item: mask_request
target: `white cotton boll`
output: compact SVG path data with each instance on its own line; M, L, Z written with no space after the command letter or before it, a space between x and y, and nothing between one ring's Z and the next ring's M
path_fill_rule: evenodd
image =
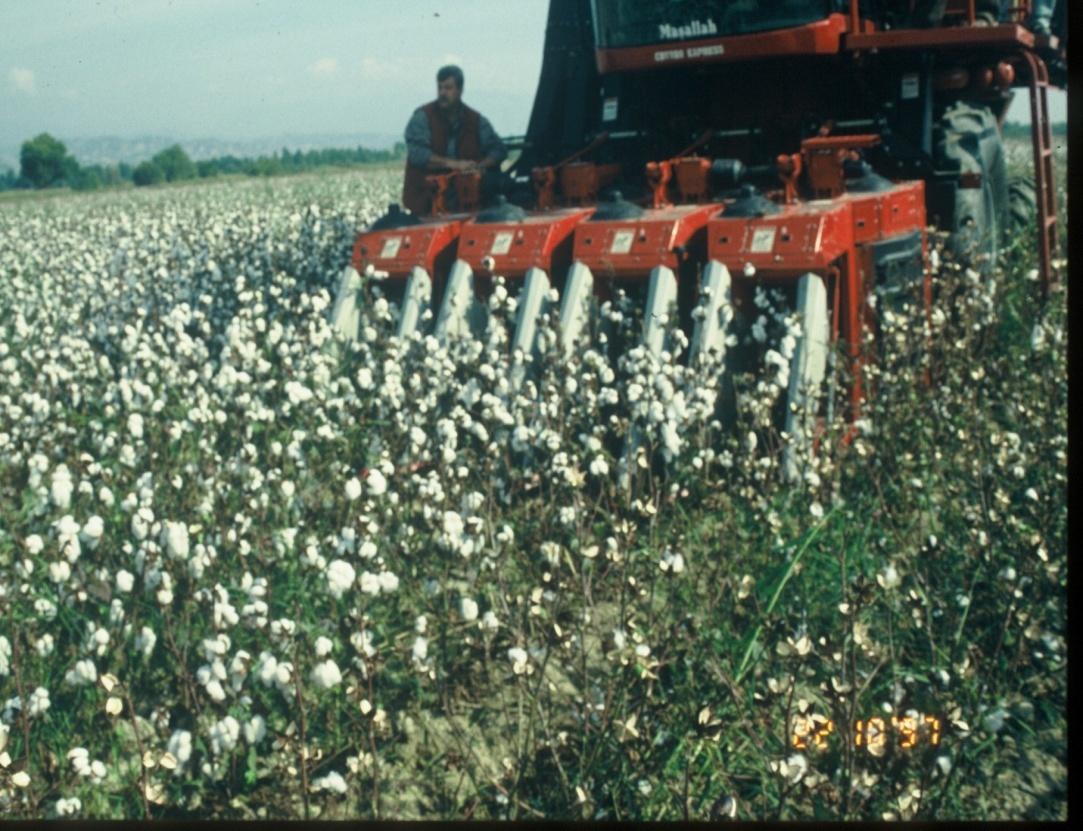
M220 627L224 626L229 627L237 625L240 619L235 607L226 600L219 599L214 603L213 612L213 618L215 626Z
M51 497L55 505L62 510L68 509L71 504L71 499L74 487L70 472L66 465L60 464L54 471L51 483Z
M179 773L183 767L190 759L193 751L192 736L191 732L186 730L175 730L171 736L167 743L166 750L177 760L178 766L176 773Z
M355 476L346 482L345 487L345 494L348 501L356 501L362 494L362 486L360 481Z
M99 501L107 508L113 507L115 503L115 497L111 489L106 486L102 486L99 490L98 495Z
M66 757L76 774L83 775L89 771L89 751L85 748L77 747L69 751Z
M71 572L70 564L62 560L56 562L50 563L48 571L50 580L54 583L61 584L65 582L69 579Z
M86 644L86 649L96 655L101 656L105 654L111 639L109 632L105 629L97 626L87 639Z
M313 682L318 686L324 689L330 689L341 683L342 679L342 675L336 663L331 659L327 659L314 667L310 675Z
M244 725L243 734L246 742L251 745L257 744L264 739L267 733L266 722L263 716L256 715Z
M147 538L153 518L153 512L146 508L140 508L132 517L130 529L132 535L136 540L141 542Z
M786 774L792 783L797 783L803 779L808 769L808 762L806 757L802 754L792 754L786 761L787 769Z
M389 594L395 592L399 586L399 579L397 575L389 571L384 571L379 574L378 579L381 590L385 593Z
M97 679L97 668L89 658L85 658L76 662L75 666L70 668L64 678L64 683L71 687L81 687L94 683Z
M759 343L765 343L767 338L766 325L767 322L765 317L761 315L753 325L751 331L753 338Z
M137 440L143 438L144 434L144 420L141 414L137 413L131 413L127 420L127 430L132 437Z
M100 784L105 778L107 774L107 770L104 764L101 760L95 760L90 763L88 773L91 784Z
M609 467L604 457L598 456L591 461L589 468L590 473L594 476L600 478L606 477L609 472Z
M509 661L512 663L515 674L522 674L525 670L529 657L528 653L523 649L519 647L510 647L507 653Z
M312 781L312 789L318 791L327 791L338 794L344 794L347 790L347 784L343 776L334 770L322 777L318 777Z
M366 571L361 574L360 581L360 588L363 593L374 596L380 594L381 586L379 576L370 572Z
M371 657L376 654L376 650L373 644L373 636L367 631L355 632L350 636L350 642L356 652L366 657Z
M256 676L258 680L266 686L270 686L274 681L276 676L278 665L277 659L271 654L265 651L260 654L260 663L256 671Z
M83 541L96 546L104 532L104 520L99 515L92 515L83 526L80 532L80 536Z
M679 574L683 572L685 567L684 559L682 554L666 550L663 555L663 559L660 562L660 566L663 572L670 572L674 574Z
M1036 323L1032 330L1030 342L1032 350L1038 352L1042 351L1046 345L1046 337L1045 332L1040 323Z
M217 679L210 679L205 685L205 689L210 698L218 703L226 699L226 694L221 682Z
M499 620L493 611L489 610L482 615L481 624L483 629L491 632L496 630L499 628L500 624Z
M368 560L374 559L378 551L376 544L370 540L365 540L359 548L358 553L361 558Z
M216 756L233 750L238 742L241 730L239 722L233 716L227 716L215 724L210 731L210 736L213 750Z
M327 566L328 593L336 599L340 599L346 591L350 589L356 577L356 572L350 564L343 560L334 560Z
M780 344L780 348L781 356L787 361L792 360L797 345L796 338L790 334L786 334L783 338Z
M417 635L412 648L412 656L415 661L422 662L427 658L427 640L421 635Z
M61 554L72 564L77 562L81 554L81 547L79 539L80 527L71 515L66 515L52 524L57 533L58 544Z
M293 666L291 662L279 662L276 668L274 676L274 682L277 687L282 690L288 689L293 675Z
M40 554L44 547L44 540L37 534L32 534L24 539L24 545L28 553L33 556Z
M465 524L460 514L454 511L445 511L443 515L442 524L444 533L451 537L457 537L461 535L465 529Z
M190 550L190 542L189 533L186 523L165 521L162 536L162 543L169 555L175 559L187 560Z
M557 566L560 562L562 550L559 544L552 541L545 541L540 544L539 548L540 552L550 566Z
M133 645L144 657L149 658L155 647L157 638L156 634L148 626L143 626L140 633L134 640Z
M676 425L671 421L666 421L662 426L662 439L665 452L670 459L676 457L679 453L683 443Z
M52 621L56 616L58 610L56 604L46 598L40 598L34 601L34 612L42 619L48 621Z
M121 448L118 454L118 460L120 464L126 467L135 467L136 461L136 456L135 449L129 444L124 444Z
M38 638L35 642L34 647L39 656L43 657L47 657L52 654L55 648L55 640L51 634L45 633ZM0 674L5 674L1 672Z
M13 649L9 640L4 636L0 634L0 676L7 676L10 672L10 660L13 655ZM0 744L0 750L2 750L2 744Z
M383 473L376 469L370 469L366 478L366 488L370 496L382 496L387 490L387 481Z
M335 544L337 554L351 553L356 549L357 539L357 531L352 527L348 527L342 529ZM311 547L315 543L309 543Z
M325 636L319 636L315 642L315 652L318 657L323 657L331 653L333 649L333 642Z
M58 817L75 816L81 811L82 805L81 800L77 797L71 797L69 798L61 798L56 801L54 808L55 812Z
M48 690L42 687L37 687L30 695L28 699L26 711L30 717L34 717L42 714L51 707L51 703Z
M894 565L889 563L877 576L877 581L882 588L888 589L892 589L896 587L900 584L901 580L897 570Z
M479 612L478 604L472 599L467 597L460 598L460 614L465 621L473 621L477 619Z

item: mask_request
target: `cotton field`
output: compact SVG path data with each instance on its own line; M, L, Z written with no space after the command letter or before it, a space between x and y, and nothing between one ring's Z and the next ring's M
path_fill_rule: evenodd
M0 201L0 817L706 818L732 809L742 817L973 817L975 799L998 790L1021 816L1059 816L1063 766L1066 393L1063 294L1042 305L1035 296L1026 241L1013 248L993 281L950 263L938 273L943 303L928 325L918 304L883 318L887 358L870 371L879 395L857 426L828 424L798 483L783 484L771 409L785 385L794 321L767 291L758 296L767 372L725 386L716 374L627 347L639 313L627 298L605 309L617 335L567 362L543 353L519 390L508 380L522 356L508 354L516 287L497 286L486 336L441 347L432 338L394 339L393 306L378 280L367 283L359 340L344 343L328 324L335 291L358 227L373 222L398 195L398 169ZM856 748L851 733L870 720L926 725L910 749L875 754ZM801 732L814 716L834 727L810 747ZM1004 780L1018 756L1045 777Z

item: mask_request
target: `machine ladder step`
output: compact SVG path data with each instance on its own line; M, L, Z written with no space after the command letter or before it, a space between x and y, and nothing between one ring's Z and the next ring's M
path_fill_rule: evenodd
M1039 264L1043 293L1048 292L1051 283L1055 278L1052 261L1058 250L1057 212L1053 158L1052 136L1047 95L1049 80L1047 67L1039 55L1029 51L1024 53L1029 70L1029 87L1035 187L1037 202Z

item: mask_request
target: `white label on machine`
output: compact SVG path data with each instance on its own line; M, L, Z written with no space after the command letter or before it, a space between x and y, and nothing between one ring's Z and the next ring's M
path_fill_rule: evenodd
M776 229L772 226L755 228L749 249L753 253L768 253L772 250L776 234Z
M397 256L401 243L402 237L390 237L385 240L379 256L382 259L392 259Z
M509 253L514 236L513 232L507 231L497 233L494 238L493 244L490 253L496 255L505 255Z
M920 79L918 73L905 73L901 79L901 87L900 96L902 100L909 100L918 99L920 92Z
M611 97L603 99L602 122L616 121L618 113L618 97Z
M617 254L626 254L630 252L635 234L634 230L625 229L616 231L613 238L610 249L610 253Z

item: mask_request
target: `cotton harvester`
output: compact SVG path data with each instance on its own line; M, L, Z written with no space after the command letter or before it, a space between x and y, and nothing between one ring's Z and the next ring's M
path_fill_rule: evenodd
M1016 88L1028 87L1031 109L1038 244L1043 288L1048 286L1057 245L1050 128L1047 108L1048 66L1063 69L1066 53L1062 39L1036 36L1024 26L1031 0L1017 0L994 22L975 13L975 0L948 0L942 18L911 27L913 0L551 0L540 81L522 151L508 173L506 192L489 205L478 204L478 180L468 175L431 176L434 214L414 217L396 207L359 234L336 301L335 324L354 337L360 275L382 278L385 294L396 301L399 335L430 334L441 340L479 335L485 323L485 301L495 275L521 290L512 350L534 352L539 315L555 315L562 350L569 358L597 326L598 309L619 292L644 300L642 348L658 354L674 310L691 339L690 360L722 361L736 331L753 325L755 291L779 288L801 320L797 342L789 347L788 399L778 425L798 443L809 440L823 403L820 391L830 354L855 363L877 299L910 292L929 302L926 225L950 232L954 254L981 265L994 260L1008 219L1009 194L999 129ZM864 393L856 383L849 394L849 417L856 417Z

